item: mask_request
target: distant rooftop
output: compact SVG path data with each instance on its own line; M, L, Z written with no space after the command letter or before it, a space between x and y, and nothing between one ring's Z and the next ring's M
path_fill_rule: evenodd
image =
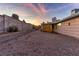
M79 9L74 9L70 12L77 11L75 12L79 11Z
M79 12L79 9L75 9L71 10L71 15L73 15Z
M67 21L72 19L73 18L79 17L79 13L76 13L76 14L68 16L68 17L62 19L62 20L58 22L56 23Z

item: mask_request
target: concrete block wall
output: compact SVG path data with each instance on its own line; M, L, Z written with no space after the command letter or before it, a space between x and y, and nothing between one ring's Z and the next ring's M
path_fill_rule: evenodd
M4 25L3 16L0 15L0 33L4 31Z
M15 19L14 19L11 17L6 15L2 16L4 15L0 15L0 33L3 32L7 32L7 28L10 26L16 26L17 27L19 31L23 31L32 30L32 25L27 23L25 23L19 20Z
M31 24L22 22L22 27L23 31L33 30L32 29L32 25Z
M5 16L5 29L6 29L10 26L16 26L20 32L21 30L22 32L22 22L18 20L12 18L8 16Z

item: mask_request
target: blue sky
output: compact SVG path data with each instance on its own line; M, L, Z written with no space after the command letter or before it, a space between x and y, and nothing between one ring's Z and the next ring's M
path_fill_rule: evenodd
M1 4L0 5L0 14L5 14L10 16L14 13L19 15L20 19L20 20L24 20L28 23L31 23L36 25L40 25L41 22L42 24L43 20L45 22L50 21L48 22L52 21L52 17L57 17L57 18L62 20L64 18L70 15L71 14L71 10L77 8L78 9L79 8L79 4L77 3L69 3L71 4L67 3L41 3L43 4L39 3L35 3L37 4L31 3L3 3Z

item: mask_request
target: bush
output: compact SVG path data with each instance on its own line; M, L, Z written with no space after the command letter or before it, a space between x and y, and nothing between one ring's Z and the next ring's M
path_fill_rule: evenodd
M7 32L17 32L18 30L19 29L15 26L11 26L7 28Z

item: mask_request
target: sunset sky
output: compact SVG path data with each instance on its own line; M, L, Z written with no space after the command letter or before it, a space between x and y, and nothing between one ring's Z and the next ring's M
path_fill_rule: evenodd
M18 15L19 15L20 19L20 20L24 20L28 23L31 23L36 25L40 25L40 23L50 21L48 22L52 21L52 17L54 17L54 16L58 18L59 19L61 19L70 15L71 14L71 10L77 8L78 9L79 8L79 4L75 3L77 4L73 3L72 4L66 3L61 4L63 3L41 3L43 4L39 3L38 4L36 3L37 4L31 3L6 3L2 4L4 3L0 4L0 14L5 14L10 16L14 13Z

